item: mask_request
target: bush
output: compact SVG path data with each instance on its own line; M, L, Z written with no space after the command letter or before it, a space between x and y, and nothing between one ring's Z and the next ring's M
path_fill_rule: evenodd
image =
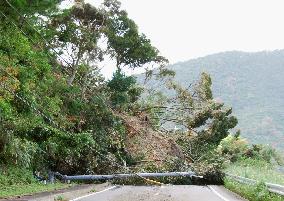
M55 171L58 171L65 174L88 173L93 173L96 165L96 159L97 155L96 153L98 146L93 137L92 133L82 133L74 134L59 132L55 134L44 143L42 145L42 150L46 150L44 154L44 159L43 164L45 162L46 166Z
M8 165L16 165L20 167L28 168L32 166L33 162L33 160L37 152L38 145L37 144L30 141L12 136L11 136L9 141L6 145L2 153L0 153L0 157L2 160L2 162Z
M248 151L249 145L247 141L247 140L244 139L237 136L229 135L227 137L222 140L217 148L217 152L222 156L223 156L227 158L231 161L233 162L238 160L240 158Z
M248 152L245 153L245 157L249 157L254 158L259 160L263 160L267 162L268 163L276 162L278 165L282 165L283 163L283 159L279 153L273 148L271 146L265 145L252 145L252 147L246 151Z
M141 87L137 86L135 78L131 76L127 76L120 70L122 69L118 69L113 75L113 77L107 84L110 90L111 95L110 99L112 103L113 106L118 109L125 110L129 109L129 104L136 102L140 96L142 92L143 91Z
M252 158L254 159L266 161L268 163L275 162L279 164L280 164L284 163L281 157L277 152L276 150L269 146L265 145L252 145L250 146L246 139L242 138L238 136L229 135L229 136L223 139L220 143L216 150L222 156L226 158L232 162L236 162L238 160L245 158Z
M4 168L5 167L0 167L0 173L1 171L0 178L0 190L2 186L3 187L11 185L25 185L37 182L33 176L32 172L30 170L23 168L8 167Z

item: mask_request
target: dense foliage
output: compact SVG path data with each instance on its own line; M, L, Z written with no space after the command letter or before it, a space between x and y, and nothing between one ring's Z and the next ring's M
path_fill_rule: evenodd
M119 109L127 110L131 107L131 103L135 103L139 98L143 90L142 88L137 85L136 86L136 81L134 77L128 76L125 75L121 70L122 69L118 69L114 74L112 80L108 81L107 86L109 87L111 94L110 99L114 108Z
M11 0L9 1L1 1L0 26L0 126L0 163L5 166L18 166L38 171L53 170L68 174L102 172L111 171L111 167L123 164L127 154L124 150L123 140L125 135L125 129L120 118L116 116L113 110L128 111L129 105L137 101L141 91L134 78L123 75L122 67L136 68L154 62L159 65L160 57L157 49L152 46L146 36L138 32L137 25L128 17L126 12L120 9L120 2L113 0L107 0L98 8L80 1L69 9L62 10L57 7L61 1L41 1ZM108 55L117 60L118 69L111 81L105 81L98 68L99 63Z

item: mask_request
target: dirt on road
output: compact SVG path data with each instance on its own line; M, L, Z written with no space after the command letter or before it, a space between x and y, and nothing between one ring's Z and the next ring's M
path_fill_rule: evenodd
M243 201L245 200L221 186L202 186L184 185L174 186L168 185L170 186L118 186L102 192L98 192L81 198L77 198L76 201Z

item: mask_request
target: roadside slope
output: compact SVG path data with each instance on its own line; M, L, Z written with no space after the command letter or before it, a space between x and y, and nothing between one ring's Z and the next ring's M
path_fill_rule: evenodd
M125 144L127 152L130 153L133 158L140 159L140 161L146 163L150 163L158 168L163 167L168 161L177 160L184 160L184 156L180 147L171 137L167 136L159 131L155 131L149 124L145 116L131 116L124 114L119 113L119 117L122 118L126 127L127 131L126 141Z

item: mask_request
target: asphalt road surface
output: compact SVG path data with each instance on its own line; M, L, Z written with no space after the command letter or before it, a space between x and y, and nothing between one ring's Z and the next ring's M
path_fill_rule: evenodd
M117 186L111 187L103 191L90 194L80 198L75 199L72 201L243 201L246 199L243 199L237 195L227 190L221 186L204 186L182 185L176 186Z

